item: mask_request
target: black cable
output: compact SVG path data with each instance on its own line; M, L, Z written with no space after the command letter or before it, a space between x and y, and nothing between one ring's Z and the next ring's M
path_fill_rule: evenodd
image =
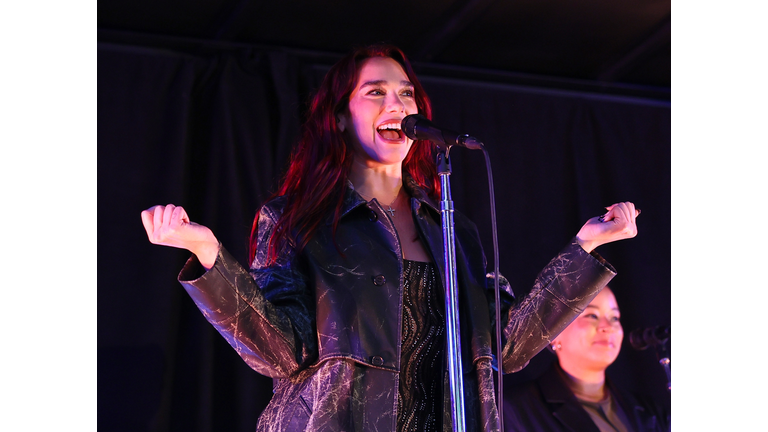
M494 190L493 183L493 179L490 158L487 151L484 146L482 149L485 158L489 187L489 197L491 209L491 216L493 247L494 265L495 314L496 332L496 355L498 388L497 393L497 401L499 417L500 430L504 432L503 421L503 377L501 331L501 319L499 276L499 254Z

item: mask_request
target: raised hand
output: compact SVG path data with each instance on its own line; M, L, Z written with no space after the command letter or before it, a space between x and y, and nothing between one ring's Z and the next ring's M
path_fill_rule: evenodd
M638 232L636 222L636 218L640 214L640 210L635 208L633 202L620 202L607 207L608 212L602 216L592 218L587 221L580 230L576 237L581 246L588 252L590 252L600 245L623 239L632 238L636 236Z
M209 228L190 221L186 211L180 206L169 204L165 206L157 205L141 212L141 217L150 242L156 244L186 249L195 254L202 265L207 269L212 268L218 253L218 240Z

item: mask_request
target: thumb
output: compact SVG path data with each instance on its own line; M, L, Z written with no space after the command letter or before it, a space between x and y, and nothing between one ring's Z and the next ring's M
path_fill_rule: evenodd
M171 223L174 228L178 227L182 227L190 223L189 218L185 210L182 206L176 206L173 211L171 215Z

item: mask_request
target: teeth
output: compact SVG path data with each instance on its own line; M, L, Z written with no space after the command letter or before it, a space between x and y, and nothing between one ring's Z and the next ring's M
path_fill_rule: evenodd
M399 123L388 123L390 124L385 124L378 127L377 129L379 130L383 130L387 129L392 130L400 130L401 128L401 124Z

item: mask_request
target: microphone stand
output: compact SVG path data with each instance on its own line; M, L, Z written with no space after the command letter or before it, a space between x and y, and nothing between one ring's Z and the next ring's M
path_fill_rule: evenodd
M453 432L465 432L465 417L461 352L458 299L454 221L454 206L451 196L451 190L449 178L451 171L449 156L450 150L454 144L465 148L484 151L489 182L489 190L491 197L491 215L494 237L495 270L494 275L497 352L498 358L501 354L500 305L498 259L498 246L496 238L496 225L493 186L489 155L480 141L466 134L461 135L437 128L426 118L417 114L410 114L402 120L401 127L408 138L415 140L430 140L439 148L436 158L436 166L441 185L441 199L440 210L442 225L444 257L445 304L446 318L448 371L451 397ZM502 398L502 368L499 360L495 367L498 373L498 400L499 426L503 431Z
M666 352L666 341L660 344L660 349L657 349L657 358L660 358L659 363L664 369L666 374L667 382L667 390L671 392L671 374L670 367L671 361L669 357Z
M671 361L668 357L664 357L659 361L660 363L664 368L666 373L668 384L668 390L671 391L671 378L670 365Z
M458 332L459 326L458 296L456 267L454 220L454 206L451 196L450 180L451 168L447 153L441 150L436 158L437 170L441 184L441 214L444 252L446 291L445 305L446 315L448 367L451 397L453 428L453 432L465 432L465 418L461 353L461 346Z
M671 374L670 367L671 361L667 352L667 343L670 338L670 330L669 326L657 326L644 329L638 329L630 333L630 343L632 347L638 350L644 350L651 346L655 347L655 353L660 365L664 368L667 380L667 390L671 392Z

